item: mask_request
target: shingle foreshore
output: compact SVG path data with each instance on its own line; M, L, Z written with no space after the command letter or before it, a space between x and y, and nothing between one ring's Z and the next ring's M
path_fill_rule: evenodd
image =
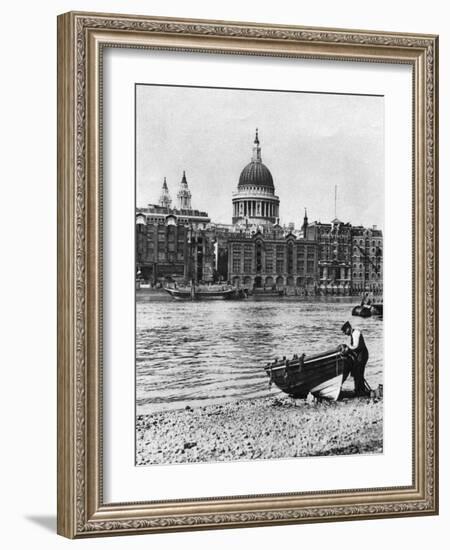
M270 459L383 452L383 404L380 398L345 398L335 402L295 400L282 394L274 396L210 405L194 408L188 406L182 409L137 416L136 424L137 438L137 465L195 463L239 460Z

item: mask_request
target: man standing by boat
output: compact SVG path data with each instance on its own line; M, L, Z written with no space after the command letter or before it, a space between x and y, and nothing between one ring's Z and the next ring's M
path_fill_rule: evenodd
M361 330L357 328L353 328L347 320L341 328L343 333L350 337L350 342L348 346L344 344L344 351L351 357L353 365L350 371L354 379L355 385L355 392L356 396L362 396L367 395L365 384L364 375L365 367L369 357L369 353L365 343L363 335Z

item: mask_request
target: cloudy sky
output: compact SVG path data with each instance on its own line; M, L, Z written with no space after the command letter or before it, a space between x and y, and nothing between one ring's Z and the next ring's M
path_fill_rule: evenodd
M136 165L137 207L157 202L164 176L166 177L172 198L176 203L176 194L184 169L191 190L193 207L208 212L213 221L231 224L232 208L232 194L236 189L241 171L251 158L255 130L258 126L263 162L272 172L276 193L280 198L281 223L295 222L298 227L302 223L304 208L308 209L309 220L327 222L334 218L334 190L337 185L337 217L346 223L383 227L384 195L384 102L383 97L267 91L138 85L136 91Z

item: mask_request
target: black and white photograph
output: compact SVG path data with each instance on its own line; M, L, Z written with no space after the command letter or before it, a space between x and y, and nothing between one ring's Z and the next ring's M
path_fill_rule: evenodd
M135 84L135 301L136 466L279 459L383 453L384 326L383 321L383 237L385 204L384 99L381 95L336 94L296 90L270 90L179 86L156 83Z

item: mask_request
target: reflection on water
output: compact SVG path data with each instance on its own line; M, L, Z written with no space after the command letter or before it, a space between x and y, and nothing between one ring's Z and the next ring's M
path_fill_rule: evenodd
M138 301L136 307L136 375L137 414L144 414L188 406L193 407L212 402L269 395L268 379L262 367L272 358L304 353L309 354L332 348L348 339L339 330L345 319L363 330L370 356L366 369L366 378L373 387L382 382L383 360L383 322L377 318L364 319L351 316L352 302L347 299L335 300L273 300L259 301L210 301L188 302L166 301Z

